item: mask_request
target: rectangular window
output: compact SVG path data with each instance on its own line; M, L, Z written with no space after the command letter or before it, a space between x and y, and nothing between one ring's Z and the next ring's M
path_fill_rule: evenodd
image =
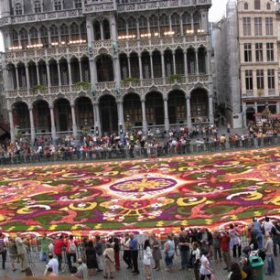
M273 35L273 18L271 17L267 17L265 18L266 26L266 35Z
M245 78L246 90L253 90L253 74L252 70L245 70Z
M267 61L274 61L274 52L273 43L268 43L266 44L267 52Z
M251 43L245 43L244 46L244 58L245 62L251 62L252 60L252 56Z
M243 35L246 36L251 36L251 18L249 17L244 17L243 20Z
M59 0L55 0L54 3L54 9L55 11L59 11L62 10L62 2Z
M257 85L257 89L264 89L264 71L262 70L256 70Z
M82 8L82 1L80 0L75 0L75 8L78 8L76 9L81 8Z
M268 69L267 72L268 85L268 89L275 89L275 70L273 69Z
M41 13L41 5L40 1L36 1L35 3L34 1L34 12L37 13Z
M255 17L255 36L262 36L262 18L260 17Z
M255 44L256 60L258 62L262 62L263 60L263 47L262 43L257 43Z

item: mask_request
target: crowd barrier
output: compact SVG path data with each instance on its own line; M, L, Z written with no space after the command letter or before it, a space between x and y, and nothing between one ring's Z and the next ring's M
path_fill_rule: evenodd
M198 141L192 141L186 145L178 146L172 146L164 144L160 145L157 147L144 148L136 147L132 150L127 148L121 149L105 150L93 151L89 150L88 152L76 150L75 152L71 152L67 149L63 151L61 150L51 154L37 153L28 155L23 153L8 156L0 155L0 165L26 164L41 163L63 162L66 161L89 161L100 160L121 159L144 158L151 158L167 156L181 155L205 153L212 153L220 151L228 151L240 149L248 149L275 146L280 145L280 136L274 136L270 137L266 137L258 139L256 138L250 138L242 140L230 141L226 141L226 143L214 142L210 141L206 142Z

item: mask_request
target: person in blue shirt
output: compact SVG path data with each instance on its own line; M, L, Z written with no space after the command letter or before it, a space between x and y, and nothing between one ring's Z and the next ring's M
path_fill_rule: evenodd
M138 241L136 237L135 237L133 233L130 233L130 243L129 243L131 255L132 262L133 264L133 268L132 272L134 275L138 275L139 274L138 265Z

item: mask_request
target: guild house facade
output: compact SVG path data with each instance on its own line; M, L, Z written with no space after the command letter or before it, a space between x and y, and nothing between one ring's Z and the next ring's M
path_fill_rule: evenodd
M212 0L154 0L150 1L136 0L86 0L0 0L1 9L0 28L3 34L5 49L3 57L4 86L12 140L20 133L29 135L33 141L37 135L49 135L53 138L68 134L77 136L86 129L98 135L105 133L122 133L130 129L140 129L144 132L157 128L166 131L175 126L190 126L213 123L213 89L210 65L210 43L208 29L208 13Z

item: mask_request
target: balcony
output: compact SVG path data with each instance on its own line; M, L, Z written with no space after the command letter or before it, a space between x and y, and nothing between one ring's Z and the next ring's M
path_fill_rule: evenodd
M81 17L83 16L82 9L73 9L75 10L60 11L56 11L37 14L25 15L0 18L0 27L1 27L12 24L21 24L28 23L45 21L52 20L65 19Z
M116 2L117 1L111 0L103 1L94 1L90 3L84 4L84 11L83 11L85 14L96 13L108 12L117 11L117 7Z

